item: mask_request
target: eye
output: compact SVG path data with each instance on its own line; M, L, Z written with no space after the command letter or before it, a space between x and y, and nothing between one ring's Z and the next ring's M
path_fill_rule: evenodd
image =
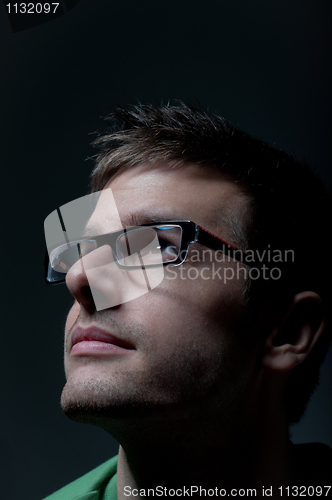
M155 253L160 251L163 256L163 257L167 257L167 260L172 260L177 257L177 256L179 252L179 248L178 247L174 245L174 242L161 238L159 238L159 246L157 247L153 250Z
M149 266L161 265L164 262L173 262L177 259L181 245L181 228L177 226L150 226L148 227L139 227L123 234L118 237L116 249L118 262L123 266L132 267L144 265Z

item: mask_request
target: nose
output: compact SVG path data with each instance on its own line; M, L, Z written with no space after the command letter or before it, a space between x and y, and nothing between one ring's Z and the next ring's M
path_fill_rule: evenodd
M66 283L67 287L76 300L88 313L92 314L96 309L92 293L86 273L83 264L82 260L77 261L69 271L66 276Z
M110 295L115 295L114 284L112 289L112 282L109 271L105 275L105 269L111 267L116 266L111 248L106 245L92 252L78 260L70 269L66 276L66 284L70 292L79 304L90 314L97 310L102 309L101 304L110 304L111 299Z

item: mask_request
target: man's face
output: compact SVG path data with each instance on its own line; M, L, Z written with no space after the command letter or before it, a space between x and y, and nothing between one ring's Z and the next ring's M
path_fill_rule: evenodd
M205 259L203 252L207 248L192 243L187 261L178 267L165 267L165 276L161 284L145 295L108 309L96 311L82 262L76 263L67 275L67 285L76 300L67 317L65 332L65 366L67 381L62 396L63 410L75 418L98 411L111 417L152 414L161 418L185 418L189 415L208 415L232 406L234 395L244 394L253 370L255 343L252 338L245 303L243 273L233 279L221 279L225 267L236 269L240 264L235 261L220 263ZM243 216L248 201L236 184L219 172L202 170L195 165L173 170L164 165L149 168L144 164L118 174L106 185L111 187L121 221L126 226L131 216L154 217L156 221L173 220L191 220L232 244L237 244L226 220L228 214L233 214L233 221ZM108 213L107 205L99 203L88 224L98 227L100 234L119 230L119 221L111 209ZM77 338L84 341L72 347ZM222 272L213 274L218 267ZM116 290L116 282L111 286Z

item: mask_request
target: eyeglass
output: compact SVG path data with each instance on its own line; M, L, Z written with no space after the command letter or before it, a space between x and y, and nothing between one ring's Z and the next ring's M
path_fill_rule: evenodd
M65 277L70 269L78 260L104 245L110 245L116 263L121 269L130 270L169 265L179 266L186 260L190 245L194 243L198 243L216 251L220 251L229 257L244 263L242 251L205 229L191 221L185 220L177 220L144 224L119 231L68 242L53 249L49 255L46 251L45 266L47 284L59 284L65 282Z

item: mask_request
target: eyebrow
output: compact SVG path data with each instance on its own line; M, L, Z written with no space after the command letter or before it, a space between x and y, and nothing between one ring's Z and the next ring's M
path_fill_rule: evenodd
M170 213L160 212L156 212L136 213L131 211L121 219L122 224L124 229L126 228L144 225L145 224L162 222L167 221L185 220L181 214ZM82 237L96 236L96 235L100 234L100 228L95 224L89 225L89 220L82 232Z
M128 215L123 218L122 222L125 227L137 226L145 224L167 221L185 220L181 214L170 213L160 212L151 212L141 213L129 212Z

